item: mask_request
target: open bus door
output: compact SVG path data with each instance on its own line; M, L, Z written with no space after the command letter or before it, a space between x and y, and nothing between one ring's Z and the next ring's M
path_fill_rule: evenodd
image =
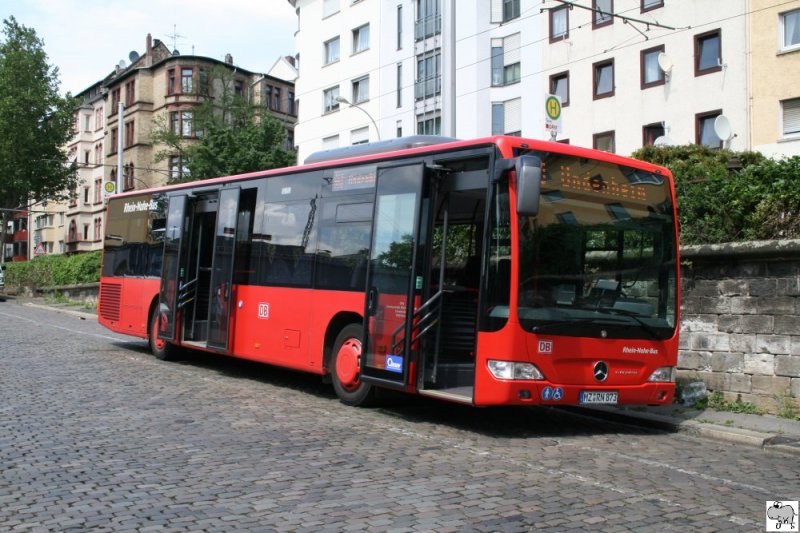
M364 336L366 349L361 362L361 379L366 382L396 388L404 388L412 379L412 362L416 356L414 343L406 340L412 338L412 317L417 297L423 287L424 273L418 266L419 236L425 233L419 229L424 220L423 209L425 166L422 163L378 169L373 223L371 252L367 277L367 295Z
M213 249L212 270L210 288L210 300L208 322L208 334L207 347L228 353L230 315L231 311L232 289L239 203L240 189L236 187L222 190L219 197L219 203Z
M187 194L170 196L166 222L160 291L157 313L157 334L158 338L167 341L174 341L176 337L176 328L179 305L179 294L182 289L183 281L183 268L181 262L184 238L184 225L187 218Z

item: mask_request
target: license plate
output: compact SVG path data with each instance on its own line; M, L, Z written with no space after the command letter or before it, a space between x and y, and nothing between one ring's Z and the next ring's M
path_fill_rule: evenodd
M618 392L614 391L613 392L601 391L582 391L580 395L580 404L618 404Z

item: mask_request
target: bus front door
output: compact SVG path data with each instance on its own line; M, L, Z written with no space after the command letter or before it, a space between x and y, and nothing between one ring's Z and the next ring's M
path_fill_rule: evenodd
M176 341L176 329L180 295L183 283L184 267L181 263L184 240L184 233L185 221L189 218L187 211L188 204L186 195L170 196L166 224L159 299L157 313L157 332L158 338L169 341Z
M413 371L414 343L406 340L412 338L412 320L414 305L423 284L423 271L417 267L420 229L424 218L423 199L425 168L423 163L378 169L372 235L372 244L367 279L367 295L364 336L366 349L361 359L361 379L366 382L394 388L402 388L409 384Z

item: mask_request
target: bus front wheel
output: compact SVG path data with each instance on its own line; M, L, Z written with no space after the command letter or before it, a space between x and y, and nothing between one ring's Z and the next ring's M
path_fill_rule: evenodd
M165 340L158 338L158 305L156 305L151 313L150 319L149 338L149 344L151 352L158 360L169 361L173 359L177 350L175 346Z
M362 326L358 324L351 324L342 329L335 341L330 368L334 389L341 402L347 405L355 406L366 405L373 399L375 391L372 385L360 381L360 371L362 352Z

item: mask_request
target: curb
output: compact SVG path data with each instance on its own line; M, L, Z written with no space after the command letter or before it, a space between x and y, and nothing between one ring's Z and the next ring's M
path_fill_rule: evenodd
M29 307L57 312L63 314L77 317L83 320L97 320L97 315L93 313L79 311L71 309L37 304L29 302L21 304Z
M715 440L757 447L765 450L791 454L800 456L800 439L734 427L723 426L706 422L700 422L692 420L680 420L645 412L632 413L600 408L583 408L563 407L574 415L604 420L624 425L647 428L664 431L684 433L689 435L709 438Z

